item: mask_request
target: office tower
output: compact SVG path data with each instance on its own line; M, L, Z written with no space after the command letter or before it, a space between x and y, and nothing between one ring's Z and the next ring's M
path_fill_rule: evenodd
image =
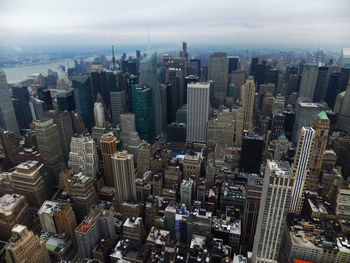
M268 160L266 166L264 177L264 184L260 204L257 224L253 248L253 262L261 263L268 262L277 262L280 252L282 238L286 222L286 219L290 203L290 199L293 183L293 177L288 162L279 162Z
M187 129L186 140L191 140L194 142L202 143L206 143L207 131L207 124L209 113L209 83L194 83L188 85L187 94Z
M299 74L290 74L288 80L287 90L285 95L289 96L290 95L294 93L294 92L298 93L299 89L299 85L300 85L301 78Z
M214 97L216 101L220 104L223 104L224 102L225 97L227 93L227 74L228 70L227 57L226 53L216 52L209 57L208 72L208 80L210 80L214 81Z
M263 180L264 180L262 175L254 174L249 174L245 173L241 175L243 180L247 180L246 189L246 201L244 202L245 206L243 210L244 216L243 214L242 228L241 232L242 236L241 241L243 246L244 244L247 250L252 251L254 239L259 210L260 202L261 197L263 189ZM242 178L240 176L239 180Z
M214 118L208 121L207 128L207 144L213 146L217 144L218 143L225 144L230 147L232 147L234 142L234 125L235 127L234 113L228 109L224 109Z
M285 97L281 95L276 95L276 96L273 102L272 109L272 113L273 117L274 115L278 115L280 113L284 110L285 101Z
M82 75L80 76L73 76L72 80L72 84L74 96L75 103L77 111L79 112L84 123L87 129L90 131L94 124L94 111L93 113L94 106L94 102L93 91L90 76L88 75Z
M44 117L52 119L58 130L64 161L67 163L69 155L71 139L73 135L73 130L72 123L71 114L67 112L58 112L55 110L51 110L53 111L48 111L44 113Z
M271 129L271 138L272 140L276 139L281 136L284 132L285 120L285 116L282 114L277 114L279 115L274 115L272 120Z
M98 158L95 141L89 136L84 136L80 137L72 137L71 142L68 165L76 173L82 172L86 176L94 178L98 170Z
M227 83L232 84L234 84L237 88L237 92L235 92L235 96L238 98L242 97L241 96L240 91L240 87L245 83L247 76L247 72L243 70L236 70L231 73L230 72L228 76L229 82Z
M350 193L350 189L349 187L345 187L339 186L338 187L336 191L336 204L335 211L337 216L341 219L346 220L350 220L350 214L349 210L350 206L349 204L350 198L349 199Z
M304 190L305 182L310 172L308 168L309 167L310 155L311 150L313 147L313 141L315 133L314 129L310 127L302 127L299 137L294 162L292 167L292 171L294 175L294 182L289 210L290 213L300 214L303 207Z
M138 240L139 242L143 242L145 238L145 230L142 221L142 217L130 217L126 219L123 225L123 237L126 238L134 240Z
M80 135L84 135L88 132L84 123L79 112L75 111L73 111L69 114L71 114L72 123L73 131L75 134Z
M44 102L45 104L45 111L49 110L53 110L54 109L53 106L52 98L50 90L44 87L37 89L37 91L38 99Z
M124 89L123 91L112 91L110 92L111 108L112 120L114 125L116 125L120 124L120 114L126 111L126 97Z
M181 182L180 189L180 197L181 203L186 205L186 207L191 208L192 206L192 195L194 184L193 180L189 178L188 180L184 180Z
M166 129L166 125L168 124L167 116L168 114L167 95L167 90L168 84L161 84L160 87L160 93L162 109L162 130L164 133Z
M20 224L24 225L29 226L31 225L32 221L28 204L24 196L16 194L4 194L0 199L0 240L6 240L6 241L10 238L12 229L16 224Z
M322 66L318 68L317 80L316 81L315 90L313 100L315 102L319 102L323 101L327 91L327 87L330 79L331 74L335 72L339 71L339 67L331 66Z
M232 110L233 114L234 114L235 126L234 128L235 132L234 145L240 147L242 143L243 133L243 127L244 113L243 108L239 106L235 106Z
M97 101L94 105L94 114L95 126L101 128L103 128L104 127L105 119L104 109L102 103L98 102Z
M253 112L254 106L255 90L255 86L253 78L249 78L243 86L242 84L241 91L241 96L243 112L243 130L248 130L246 131L252 132L253 130Z
M128 153L134 154L133 155L135 160L136 159L137 161L137 156L140 149L143 143L142 142L136 130L135 123L135 115L131 113L125 113L120 115L121 119L121 124L120 122L121 130L120 137L123 143L123 146L127 149Z
M298 97L306 97L310 99L311 100L313 100L314 96L316 83L317 79L318 69L318 65L316 64L304 64L301 81L299 93Z
M10 239L9 238L9 243L6 249L6 262L11 263L18 263L22 262L35 263L44 263L51 262L46 246L44 241L40 240L40 238L31 231L28 230L26 226L20 225L15 225L12 230L12 235Z
M187 76L193 76L198 77L199 80L201 77L201 62L200 58L192 58L187 64Z
M348 67L349 69L350 65L350 48L342 48L341 51L340 61L340 65L343 67Z
M72 207L76 216L77 222L80 222L89 212L92 206L98 203L98 197L95 188L93 179L82 174L83 173L79 173L68 177L64 183L67 191L68 195L70 195L72 199Z
M18 126L14 109L12 103L10 93L9 91L5 73L2 71L0 71L0 128L14 132L17 135L19 135L19 130Z
M330 122L325 112L321 111L316 117L313 122L313 126L312 126L315 131L314 137L313 138L313 142L310 154L309 165L310 173L306 179L305 189L308 190L317 191L319 187L319 180L320 174L322 167L323 156L327 146L329 129L330 127Z
M69 204L65 204L47 200L42 205L38 212L40 223L44 232L49 232L55 234L61 234L65 233L69 236L71 240L75 240L75 230L77 226L75 215L72 208Z
M43 177L41 175L41 170L43 165L38 163L37 161L27 161L16 166L14 171L12 173L12 186L15 193L20 194L25 196L29 206L39 208L46 199L47 201L48 195Z
M57 102L58 110L61 111L69 111L67 112L74 111L76 108L74 99L74 95L72 90L68 91L66 91L63 93L58 94L56 98Z
M30 101L29 104L31 112L32 119L35 120L39 120L43 118L43 114L46 110L46 108L45 103L41 100L38 99L34 97L30 97Z
M135 177L134 164L133 155L129 154L125 151L121 152L118 152L113 155L111 159L112 161L112 168L114 179L115 186L117 191L118 200L117 201L118 205L117 209L120 210L122 202L125 201L136 200L136 190Z
M147 85L152 91L153 111L154 115L155 135L157 136L161 133L162 129L162 111L161 113L162 108L160 95L159 88L160 83L159 82L159 78L157 70L157 54L158 53L154 52L141 60L139 69L140 73L139 79L139 83L143 85Z
M350 128L350 77L349 79L345 93L343 93L341 104L341 105L339 108L339 113L337 121L337 128L345 132L348 132Z
M132 98L133 112L135 116L136 128L139 135L142 140L146 140L147 142L153 144L155 135L154 124L155 124L153 106L152 99L152 90L145 85L136 85L132 87Z
M202 157L198 154L191 154L191 153L185 155L183 161L183 178L187 180L191 178L193 176L198 184L201 175Z
M321 112L324 108L324 105L315 103L312 103L309 99L305 98L298 98L295 111L295 119L293 127L292 136L292 140L293 144L296 144L299 137L300 131L302 127L311 127L314 120L317 114Z
M100 148L102 157L104 172L105 184L110 187L114 187L115 186L111 162L111 158L114 153L116 153L117 149L116 144L116 138L112 132L103 135L100 139Z
M114 222L113 212L109 210L106 210L93 206L89 214L85 218L81 224L76 228L75 232L76 238L78 245L79 250L80 258L92 258L92 251L99 241L103 239L103 240L108 241L112 244L114 244L116 237Z
M229 74L238 69L239 57L235 56L229 56L228 59L228 72Z
M22 149L22 147L18 144L20 143L20 139L12 132L4 130L0 130L0 143L5 153L7 158L10 162L12 166L14 166L19 163L19 153Z
M257 63L258 65L259 59L258 57L253 57L251 61L250 70L249 74L250 76L254 76L255 75L256 67Z
M43 159L45 169L53 179L57 179L57 177L63 161L62 148L60 144L60 138L57 126L52 119L44 119L33 122L38 146L41 155ZM58 182L58 180L55 181Z
M29 97L29 92L27 88L28 87L12 87L12 95L13 99L12 101L18 124L20 130L25 129L29 129L29 124L31 123L32 119L31 113L29 105L30 98Z
M346 90L347 85L349 77L350 77L350 68L341 68L340 72L333 72L330 76L329 83L328 81L327 91L325 96L324 99L327 104L330 108L333 108L335 103L336 97L338 94Z
M251 173L259 173L262 159L262 156L265 144L263 137L258 135L244 135L243 138L242 148L240 157L239 164L240 169L242 169L246 172Z

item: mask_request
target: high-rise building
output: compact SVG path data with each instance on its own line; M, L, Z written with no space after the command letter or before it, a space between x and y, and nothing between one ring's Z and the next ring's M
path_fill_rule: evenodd
M341 67L340 72L335 72L331 73L327 88L327 90L324 99L327 103L330 108L333 108L335 103L336 97L338 94L346 90L347 85L349 77L350 77L350 68L342 68Z
M340 64L342 67L346 67L350 68L350 48L342 48L341 51Z
M255 86L253 78L248 78L248 79L243 86L242 84L241 91L241 96L243 112L243 130L246 130L250 132L253 132L253 111L254 107L255 91Z
M12 87L12 95L13 99L12 101L18 124L20 130L25 129L29 129L29 124L31 123L32 119L29 103L30 100L28 88L23 86L18 86L16 87Z
M310 127L302 127L299 137L297 146L296 153L292 169L294 176L294 183L292 193L291 201L289 209L289 212L292 213L300 214L303 206L303 192L306 179L309 175L309 169L308 169L310 157L310 153L312 148L313 140L315 134L315 130Z
M105 117L104 108L101 102L95 102L94 107L94 112L95 126L98 127L103 128L104 126L105 121Z
M80 137L72 137L71 142L68 165L76 173L82 172L86 176L94 178L94 177L98 171L98 158L95 141L89 136L82 136Z
M71 112L69 111L74 111L76 107L75 104L73 91L71 90L58 94L56 98L57 102L58 110L61 111L66 111Z
M229 74L238 69L239 63L239 57L235 56L229 56L228 59L228 72Z
M113 212L108 210L101 209L94 205L89 213L75 231L76 238L78 245L79 250L80 258L92 258L92 251L101 239L108 241L112 244L114 244L116 237L116 232L115 230Z
M228 71L228 66L227 57L226 53L225 53L218 52L213 54L209 57L208 74L208 80L210 80L214 81L214 98L216 99L219 104L223 104L225 97L227 93L227 83L228 79L227 75Z
M350 77L349 79L346 90L343 96L342 100L341 105L339 108L339 112L337 122L337 128L343 131L348 132L350 128Z
M105 184L110 187L114 187L115 186L112 168L111 159L112 155L117 152L116 142L116 138L112 132L103 135L100 139L100 148L102 157L104 172Z
M136 159L137 161L137 158L139 151L143 144L136 130L135 123L135 115L131 113L124 113L120 115L120 119L121 123L120 122L121 130L120 137L123 143L124 148L126 148L128 152L129 153L133 154L135 160Z
M230 147L232 147L234 142L234 130L235 132L234 125L235 127L234 113L228 109L224 109L214 118L208 121L207 127L207 144L212 146L217 144L218 143L226 144Z
M59 112L55 110L51 110L44 113L44 117L52 119L58 130L64 161L67 163L69 156L71 139L73 135L73 128L72 123L71 114L65 111L66 112Z
M264 185L260 203L258 219L253 248L253 262L259 263L272 262L277 262L279 257L283 233L285 227L288 210L290 204L290 200L293 183L293 177L288 162L279 162L268 160L266 166L264 177Z
M207 135L207 124L209 113L209 83L194 83L188 85L187 92L187 129L186 140L191 140L194 142L202 143L206 143Z
M322 110L316 117L313 122L313 129L316 131L313 138L313 142L310 154L309 166L310 172L306 179L305 189L314 191L318 190L319 186L320 179L320 175L322 168L323 157L325 152L328 140L328 136L330 125L330 121L328 118L326 113Z
M117 192L118 199L116 203L120 206L116 209L120 209L123 201L136 200L136 190L135 177L134 164L133 155L129 154L125 151L121 152L117 152L111 157L112 163L112 169L114 177L114 182Z
M310 100L306 98L298 98L295 111L295 119L293 127L292 136L292 140L293 144L296 144L299 137L300 131L302 127L311 127L314 120L317 114L321 112L324 108L324 105L310 102Z
M65 186L67 193L71 196L72 200L72 207L76 216L77 221L79 222L89 213L90 209L93 205L97 204L98 200L98 196L97 196L95 188L93 179L82 174L83 173L79 173L68 177L65 182Z
M11 131L18 135L19 135L19 130L17 122L15 113L11 99L10 93L9 91L5 73L2 71L0 71L0 128Z
M157 54L158 53L154 52L141 60L139 69L140 73L139 79L139 83L143 85L147 85L152 90L154 121L155 128L154 130L156 135L160 134L162 130L162 108L160 95L159 88L160 83L159 82L159 78L157 68Z
M244 135L243 138L242 148L240 156L239 165L240 169L244 170L245 172L252 173L258 173L259 175L262 158L262 156L265 144L263 137L258 135Z
M314 96L317 78L318 70L318 65L316 64L304 64L301 81L299 93L299 97L306 97L310 99L311 100L313 100Z
M331 74L335 72L339 71L339 67L333 66L322 66L318 68L318 70L317 79L315 89L313 100L315 102L320 102L324 100L327 91L328 83L329 83Z
M155 135L154 124L155 123L154 116L152 98L153 100L152 94L152 90L145 85L136 85L132 87L132 98L133 112L135 116L136 129L141 139L145 140L149 143L153 143Z
M13 166L14 166L19 163L19 153L22 149L20 145L19 144L20 139L12 132L5 130L0 130L0 143L5 153L7 158Z
M39 87L39 89L37 91L38 99L44 102L45 104L45 110L53 110L53 103L51 94L50 90L45 87Z
M63 159L62 149L61 145L60 138L57 126L52 119L43 119L38 121L34 121L34 129L36 136L38 147L41 155L43 159L45 169L53 179L56 179L56 183L58 182L57 177L61 167Z
M55 234L61 234L65 233L69 236L71 240L75 240L75 230L77 226L75 215L72 208L69 204L65 204L47 200L43 204L39 210L38 213L40 221L43 231L48 232Z
M188 180L184 180L181 182L180 191L181 203L186 205L186 207L191 208L192 206L192 202L193 184L194 184L192 179L190 177Z
M29 206L35 207L37 208L41 207L42 203L48 198L48 194L44 180L41 175L40 171L43 165L41 165L36 161L27 161L16 166L16 167L12 174L12 184L14 192L25 196Z
M30 106L31 114L33 120L39 120L43 118L43 114L46 110L46 108L45 104L42 100L38 100L40 99L34 97L30 97L29 106Z
M12 230L12 235L10 239L9 238L9 243L6 249L6 262L11 263L18 263L22 262L35 263L44 263L51 262L48 251L46 248L45 241L42 240L36 235L31 231L28 230L26 226L20 225L15 225Z
M88 75L83 75L79 76L74 76L72 79L72 83L76 108L80 114L85 125L88 130L91 130L94 124L94 102L93 91L90 76Z
M111 106L111 111L113 123L115 125L120 124L120 114L126 111L126 97L124 89L123 91L112 91L110 92Z
M11 231L15 224L20 224L24 225L29 226L31 225L32 221L28 204L24 196L16 194L6 194L0 198L0 240L8 240L11 235Z

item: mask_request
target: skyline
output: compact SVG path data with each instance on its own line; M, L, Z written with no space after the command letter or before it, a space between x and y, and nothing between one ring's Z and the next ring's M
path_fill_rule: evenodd
M183 41L189 42L193 45L210 44L215 45L232 44L238 46L247 45L266 46L328 48L338 48L347 45L350 41L350 19L346 12L350 7L350 3L344 0L333 2L329 0L316 1L278 1L274 0L241 2L224 0L217 2L210 2L192 1L188 3L182 0L173 2L153 0L140 2L136 1L121 2L117 1L104 1L98 6L90 4L86 1L65 2L54 0L49 2L40 0L33 2L22 0L11 1L3 0L0 4L0 36L3 40L0 48L9 48L19 50L26 46L97 46L112 43L119 45L147 45L149 32L151 45L174 45Z

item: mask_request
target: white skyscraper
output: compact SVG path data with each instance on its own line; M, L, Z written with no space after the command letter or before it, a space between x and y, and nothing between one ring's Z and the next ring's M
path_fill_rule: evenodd
M303 200L303 192L305 181L308 172L308 165L310 153L312 147L313 137L315 132L313 128L309 127L302 127L298 141L296 154L292 169L294 176L294 183L293 187L291 204L289 210L290 213L300 213L302 208Z
M104 127L105 118L104 113L104 109L102 103L98 102L97 101L94 105L94 110L95 126L102 128Z
M302 75L299 93L298 97L306 97L310 99L311 100L313 100L315 89L317 79L318 71L318 65L316 64L304 64L304 67Z
M19 130L16 117L11 99L10 93L9 91L5 73L2 71L0 71L0 128L13 132L17 135L19 135Z
M188 85L187 92L187 127L186 140L191 140L194 142L202 143L206 143L207 135L207 125L209 114L209 90L210 84L206 82L199 83L192 83Z
M285 227L288 210L290 204L290 200L293 183L293 176L288 162L276 161L268 160L265 168L263 190L260 202L257 225L254 239L253 252L253 262L258 263L277 263L280 251L283 233Z

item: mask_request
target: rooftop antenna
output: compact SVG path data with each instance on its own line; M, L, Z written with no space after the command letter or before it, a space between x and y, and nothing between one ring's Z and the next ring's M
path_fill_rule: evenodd
M112 70L115 71L116 71L116 61L114 52L114 48L113 39L112 41ZM112 36L111 37L112 39Z

